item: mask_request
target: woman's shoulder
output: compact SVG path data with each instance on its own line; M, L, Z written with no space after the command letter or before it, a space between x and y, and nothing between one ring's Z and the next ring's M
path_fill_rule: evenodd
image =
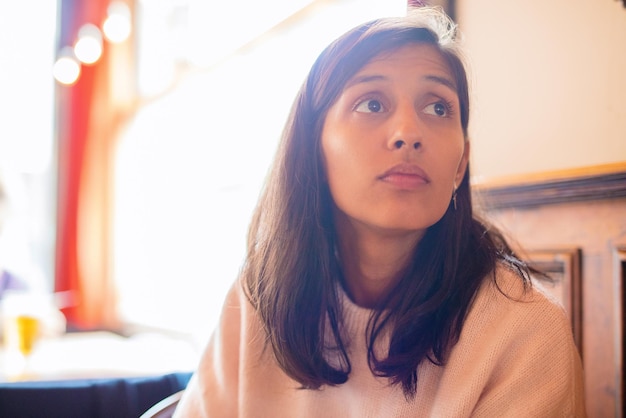
M476 297L470 313L475 318L480 317L480 323L495 321L501 324L508 323L520 332L525 329L537 331L542 328L554 332L561 330L568 332L570 327L567 313L561 304L534 281L524 278L519 271L500 263L496 268L485 280Z
M480 290L484 292L490 297L502 297L510 301L543 304L550 306L560 306L558 301L541 287L536 280L532 279L532 276L524 277L521 272L513 267L506 265L502 263L498 263L494 271L485 279L485 286Z
M570 320L564 308L537 285L526 281L519 272L500 264L484 281L465 320L459 341L452 350L448 365L456 373L473 373L480 382L475 382L481 389L481 400L473 412L478 416L520 416L523 410L525 416L576 416L585 416L582 391L582 369L579 355L574 342Z
M484 282L477 295L463 325L463 329L458 342L452 351L457 363L471 362L483 365L488 375L494 381L505 379L515 370L520 373L518 377L545 374L545 370L558 370L560 378L569 381L570 377L576 375L580 365L572 331L571 322L564 308L556 301L532 283L526 283L520 273L501 264Z

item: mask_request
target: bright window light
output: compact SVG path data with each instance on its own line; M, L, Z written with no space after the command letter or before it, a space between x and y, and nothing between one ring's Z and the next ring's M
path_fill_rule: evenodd
M195 70L183 74L176 86L141 108L129 123L120 141L116 160L114 254L116 284L119 290L119 305L125 321L184 332L205 340L217 321L225 294L238 275L245 255L246 234L250 218L294 97L315 58L330 41L356 24L385 15L400 15L406 13L406 0L338 0L320 2L277 30L258 39L243 50L222 50L223 58L210 68L195 68L186 55L190 46L184 24L191 16L182 3L150 1L138 2L143 11L139 16L141 33L138 49L140 60L139 83L163 70L184 62ZM231 28L223 27L208 38L196 37L197 45L226 42L227 29L235 32L247 26L240 19L243 10L249 13L248 1L234 2L234 6L215 9L238 11L228 20L224 15L200 17L201 4L197 0L193 20L199 25L204 22L230 21ZM261 2L267 21L279 22L287 17L274 4L288 0ZM256 34L246 34L251 40L269 29L263 26ZM158 5L168 5L170 9L158 11Z
M10 270L32 287L46 291L52 291L54 276L54 239L56 223L55 213L56 203L55 196L56 176L54 125L54 101L55 82L51 69L56 57L55 38L57 31L58 1L9 1L2 3L0 14L0 117L0 178L7 198L4 216L0 213L0 267Z

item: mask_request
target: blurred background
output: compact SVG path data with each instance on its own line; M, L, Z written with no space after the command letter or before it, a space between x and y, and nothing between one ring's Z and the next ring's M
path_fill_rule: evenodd
M314 59L330 41L358 23L381 16L405 14L408 0L241 0L236 2L211 0L41 0L3 3L0 10L0 267L3 272L0 292L18 287L49 296L57 327L70 332L110 331L126 337L147 331L183 339L192 347L188 365L193 363L217 321L223 297L238 274L244 255L247 225L293 99ZM512 0L508 1L458 0L425 2L440 5L459 23L466 47L472 87L472 115L470 123L473 179L477 184L550 171L625 163L626 159L626 9L620 0Z

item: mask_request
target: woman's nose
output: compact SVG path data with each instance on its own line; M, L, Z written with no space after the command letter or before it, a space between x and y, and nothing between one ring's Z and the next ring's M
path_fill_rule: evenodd
M404 139L400 138L393 142L393 148L398 149L402 148L406 146L411 146L415 149L417 149L421 147L421 141L419 140L413 141L413 143L411 144L407 144L407 143Z
M419 118L414 106L410 105L403 105L397 107L389 121L390 123L390 129L388 139L388 148L392 150L406 148L418 150L422 145L422 129Z

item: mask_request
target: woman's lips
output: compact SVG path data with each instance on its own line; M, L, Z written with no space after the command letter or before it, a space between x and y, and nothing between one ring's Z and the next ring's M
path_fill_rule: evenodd
M380 180L402 189L416 189L430 182L430 180L425 171L418 166L410 164L401 164L391 168L380 176L379 177Z

